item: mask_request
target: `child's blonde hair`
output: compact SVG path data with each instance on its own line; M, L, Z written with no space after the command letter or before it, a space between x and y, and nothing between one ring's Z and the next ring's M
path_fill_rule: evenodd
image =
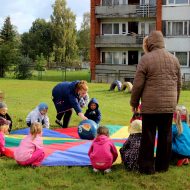
M109 129L108 128L104 126L99 126L101 127L98 127L97 131L97 135L104 135L109 136Z
M181 105L177 105L176 108L176 110L174 114L174 120L176 124L178 131L178 135L180 135L183 131L182 121L186 122L189 126L189 118L188 120L189 115L187 110L185 106Z
M0 125L0 131L2 131L2 132L7 134L8 133L9 125L3 124L5 125Z
M37 122L35 122L31 124L30 129L30 134L32 135L33 139L33 141L36 137L38 133L39 135L42 131L42 127L41 123Z

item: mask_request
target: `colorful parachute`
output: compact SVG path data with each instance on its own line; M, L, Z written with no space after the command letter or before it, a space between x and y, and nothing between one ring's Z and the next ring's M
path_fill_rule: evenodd
M92 142L91 140L83 140L78 137L77 127L72 127L74 128L58 129L52 130L44 128L43 131L43 140L45 155L45 157L41 164L43 166L86 166L91 165L90 160L88 156L88 151L90 146ZM114 125L106 125L109 129L110 133L110 137L113 141L118 151L118 158L115 163L121 163L121 157L120 159L119 149L123 144L128 136L128 127L124 126ZM29 132L29 128L25 128L27 129L22 129L10 132L12 133L6 136L6 144L7 150L5 154L9 157L13 157L13 153L14 149L18 146L20 142Z

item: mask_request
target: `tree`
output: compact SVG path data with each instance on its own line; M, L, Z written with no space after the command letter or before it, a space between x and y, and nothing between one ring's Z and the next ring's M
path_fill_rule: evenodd
M65 64L63 65L65 66L69 65L72 60L76 59L77 55L77 49L78 51L76 40L76 23L75 25L76 16L72 13L70 9L66 7L66 1L64 0L56 0L54 5L53 6L53 15L51 15L52 28L53 32L54 51L55 55L55 61L61 63Z
M9 16L5 19L3 27L0 33L0 37L4 42L8 42L9 40L9 42L14 40L16 35L16 30L15 32L14 27L11 23L10 17Z
M50 55L53 50L53 43L51 35L51 23L49 22L47 22L43 19L36 19L33 23L28 33L24 33L22 36L21 41L22 39L22 46L21 48L23 55L28 56L34 60L36 59L36 56L40 56L42 54L44 55L45 59L49 62Z
M79 49L80 54L82 57L82 61L89 61L90 57L90 12L89 14L88 12L83 14L83 22L82 22L80 30L78 32L78 37L77 41Z
M17 63L15 70L15 73L14 73L17 79L27 79L31 78L32 74L32 59L31 59L28 57L23 56L19 57L18 65Z
M19 37L14 27L11 23L10 17L7 17L5 20L4 24L1 31L0 32L0 71L0 77L5 77L5 72L9 70L9 68L16 64L18 60L20 54L19 47Z

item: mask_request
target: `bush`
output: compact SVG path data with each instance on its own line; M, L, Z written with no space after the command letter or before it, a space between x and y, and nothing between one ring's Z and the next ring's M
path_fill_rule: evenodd
M20 60L19 62L16 66L14 74L17 79L28 79L32 77L32 60L28 57L26 57L22 56L21 58L20 56Z

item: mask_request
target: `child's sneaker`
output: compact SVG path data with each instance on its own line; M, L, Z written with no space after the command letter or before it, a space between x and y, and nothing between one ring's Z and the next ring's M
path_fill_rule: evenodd
M111 171L110 167L109 169L104 170L104 173L110 173Z
M94 168L93 167L93 171L96 173L100 172L99 171L98 169Z
M178 166L182 166L184 164L188 164L189 160L187 161L186 157L185 159L182 159L178 160L177 165Z

